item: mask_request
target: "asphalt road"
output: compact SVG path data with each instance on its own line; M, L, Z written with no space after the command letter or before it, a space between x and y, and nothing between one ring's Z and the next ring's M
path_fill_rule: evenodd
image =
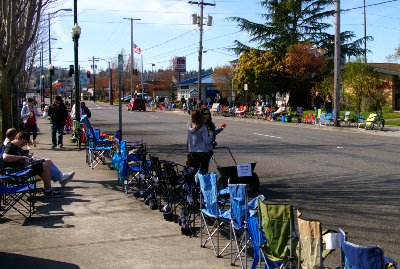
M377 244L384 248L385 254L400 261L400 178L399 141L400 135L390 137L387 133L351 130L345 128L319 127L301 124L285 124L254 120L215 117L214 122L218 125L225 121L228 127L217 137L218 145L230 147L237 163L257 162L255 170L261 181L261 192L266 196L267 200L276 203L289 203L302 210L305 218L317 219L321 221L324 228L336 229L340 227L348 232L349 240L359 244ZM128 112L123 105L123 138L129 141L145 139L149 153L164 159L184 163L186 150L186 124L190 121L190 117L182 112ZM111 133L118 129L118 106L111 107L105 104L89 103L92 113L92 122L94 126ZM233 165L233 160L226 150L216 150L214 157L217 163L222 166ZM210 171L216 171L215 163L211 164Z

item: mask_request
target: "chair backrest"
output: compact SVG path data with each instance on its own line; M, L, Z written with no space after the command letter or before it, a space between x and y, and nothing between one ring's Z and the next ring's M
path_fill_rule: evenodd
M310 117L310 114L306 114L304 122L305 121L307 123Z
M204 207L203 211L204 211L209 215L213 217L215 217L220 216L221 212L221 211L218 204L218 197L217 192L218 194L217 181L217 177L215 173L209 173L203 174L197 173L196 175L199 180L200 188L201 192L202 202L204 202Z
M327 113L325 117L326 120L328 121L332 121L333 119L333 114L331 113Z
M120 153L122 158L125 160L129 157L128 156L126 144L126 140L121 140L120 144L119 145Z
M300 240L300 245L302 264L302 268L320 268L322 265L322 233L321 222L314 220L305 220L300 217L302 212L297 211L298 228Z
M302 116L303 114L303 107L297 107L297 108L296 112L298 116Z
M368 117L366 121L368 122L366 123L369 123L375 121L377 117L377 114L375 113L371 113Z
M267 204L259 200L258 204L259 212L259 217L261 221L261 226L267 239L265 244L261 247L268 258L273 261L282 260L286 262L291 255L291 249L293 246L291 243L293 228L293 206L291 205Z
M229 184L228 186L230 197L230 215L235 229L239 229L242 228L247 220L248 212L248 206L247 199L248 201L247 189L247 185L245 184Z
M317 112L317 118L320 118L322 111L322 109L318 109Z
M355 244L345 240L346 241L342 242L341 248L344 256L344 260L346 269L356 269L360 268L367 269L385 269L384 253L382 249L378 246L363 246Z
M345 121L349 121L350 119L350 111L346 111L344 115L344 119Z

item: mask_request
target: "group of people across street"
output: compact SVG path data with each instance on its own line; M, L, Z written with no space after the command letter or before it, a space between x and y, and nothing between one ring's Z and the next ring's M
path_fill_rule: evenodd
M319 92L317 91L313 97L312 100L312 104L315 111L315 114L318 115L318 110L323 108L324 106L326 114L332 114L333 109L333 105L332 96L329 94L327 94L325 99L321 96Z

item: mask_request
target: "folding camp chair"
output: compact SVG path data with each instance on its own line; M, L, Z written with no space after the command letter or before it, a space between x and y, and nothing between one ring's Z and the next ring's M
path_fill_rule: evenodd
M262 230L265 234L266 240L265 244L259 243L259 265L261 269L261 260L269 260L274 263L282 262L282 266L292 268L295 264L295 251L296 237L294 227L293 205L289 205L267 204L259 200L258 205L258 212L261 225L260 226L260 234L259 238L261 241L262 235ZM275 268L270 266L266 263L268 269Z
M26 218L31 218L35 211L36 193L36 180L32 170L28 167L14 168L5 168L2 157L4 150L4 146L1 146L0 151L0 169L1 173L0 178L0 205L2 208L2 212L0 213L0 217L3 217L10 209L14 209Z
M248 218L248 232L251 240L251 244L253 251L253 261L251 267L251 269L256 269L258 264L261 260L261 258L263 263L264 261L264 267L265 269L269 268L273 268L278 265L278 267L281 263L282 262L278 262L274 263L268 259L265 259L265 256L263 255L260 256L260 250L259 246L265 244L266 240L264 232L260 229L259 219L254 216L252 216Z
M248 242L247 229L247 219L249 214L248 201L247 184L228 184L229 197L230 203L229 215L225 216L225 219L229 218L229 229L230 239L228 243L222 250L220 253L220 256L230 245L230 262L233 267L238 259L240 262L241 268L247 268L247 246ZM243 264L243 257L246 260Z
M201 243L201 247L205 248L207 243L211 242L212 247L216 257L221 257L219 250L220 248L219 241L221 225L229 222L229 218L226 214L230 215L228 210L223 211L221 208L219 203L217 177L215 173L211 173L203 174L197 173L196 175L199 181L200 185L200 203L201 207L200 214L201 218L200 233ZM205 229L207 233L206 238L203 243L203 232ZM220 220L224 218L223 222ZM213 241L216 240L216 243Z
M335 249L335 246L329 246L324 249L324 244L323 235L333 237L333 235L337 235L337 232L329 230L325 231L322 230L322 227L320 222L316 220L304 220L301 216L301 212L297 210L297 214L299 237L299 247L298 268L306 269L323 268L323 262L326 257Z
M92 126L90 122L88 117L84 115L81 120L84 123L86 131L86 159L89 166L93 169L100 163L107 164L107 158L111 158L113 149L113 141L109 141L108 139L100 139L100 130L95 130Z
M325 125L328 126L329 126L333 123L334 119L334 118L332 113L327 113L325 117Z
M352 243L348 241L345 234L342 229L339 229L340 238L341 244L341 268L345 267L347 269L375 269L398 268L398 262L393 259L389 257L384 257L384 252L382 248L378 246L363 246Z
M23 183L9 183L14 179L16 179L11 176L5 176L0 176L0 181L4 181L3 182L0 187L0 196L2 211L0 214L0 217L2 217L12 208L26 218L30 219L35 212L36 192L36 181L27 182Z

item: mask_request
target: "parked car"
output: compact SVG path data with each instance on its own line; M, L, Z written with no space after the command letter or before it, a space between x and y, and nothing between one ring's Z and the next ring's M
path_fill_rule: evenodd
M146 111L146 103L144 99L140 98L132 98L128 104L128 112L129 110L131 111L135 110Z

